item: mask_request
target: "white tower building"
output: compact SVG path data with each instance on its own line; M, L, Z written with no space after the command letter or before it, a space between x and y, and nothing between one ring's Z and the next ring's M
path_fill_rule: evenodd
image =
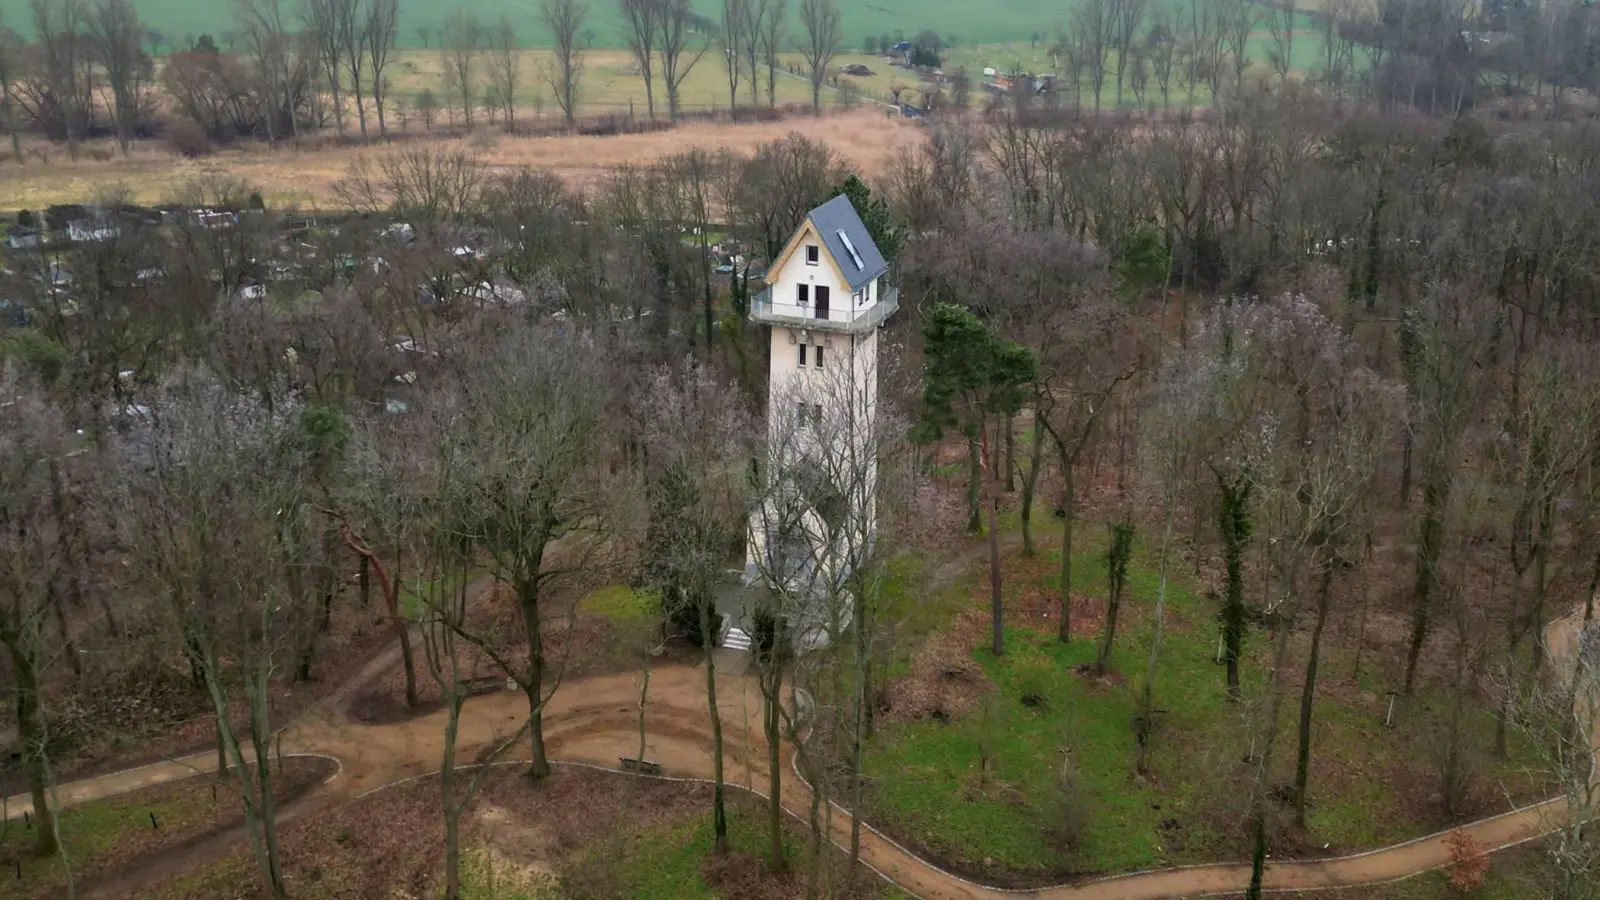
M752 515L746 565L746 583L765 581L792 597L811 598L811 606L840 596L853 565L874 541L878 329L898 307L898 291L885 282L888 266L847 196L841 195L812 210L765 275L766 289L752 299L750 320L770 327L769 432L769 497Z

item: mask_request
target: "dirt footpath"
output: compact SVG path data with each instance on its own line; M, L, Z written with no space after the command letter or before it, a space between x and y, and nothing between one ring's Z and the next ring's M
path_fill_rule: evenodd
M283 732L281 748L286 753L311 753L336 757L343 768L316 799L320 805L435 771L441 758L445 715L443 710L393 724L356 724L337 702L324 705ZM923 900L1030 897L1051 900L1154 900L1241 892L1250 880L1248 864L1221 864L1126 875L1091 882L1025 891L1010 891L973 884L936 868L875 832L862 831L862 861ZM638 754L638 679L631 673L576 680L563 685L544 712L546 743L552 758L613 769L621 758ZM710 718L706 707L704 671L686 666L669 666L653 671L645 710L646 758L660 763L667 777L706 779L712 777ZM1264 887L1275 890L1341 887L1390 881L1448 865L1452 861L1446 833L1348 857L1267 865ZM761 698L754 677L719 677L717 689L724 732L726 782L760 792L767 786L767 750L759 729ZM475 697L462 710L458 758L469 761L515 732L527 714L526 699L519 691ZM1490 849L1501 849L1536 838L1561 822L1566 800L1558 798L1463 827ZM74 803L131 790L155 777L148 767L62 787L63 800ZM1569 670L1582 623L1580 610L1550 624L1546 640L1557 671ZM790 747L779 748L785 769L781 796L785 808L802 817L810 805L810 788L795 774ZM207 769L197 758L161 764L162 781ZM832 818L833 840L848 846L849 815L838 808ZM525 741L510 753L511 759L529 759ZM362 677L376 677L370 667Z

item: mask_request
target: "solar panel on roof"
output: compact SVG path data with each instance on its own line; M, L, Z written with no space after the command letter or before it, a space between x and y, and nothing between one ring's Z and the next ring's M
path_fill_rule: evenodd
M863 269L864 265L861 257L847 235L844 230L838 230L836 233L846 249L850 254L858 270Z

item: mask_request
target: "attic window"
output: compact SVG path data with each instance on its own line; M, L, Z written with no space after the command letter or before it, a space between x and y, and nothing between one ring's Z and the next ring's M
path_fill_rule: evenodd
M805 249L806 253L806 263L809 265L818 265L820 258L819 246L815 245L811 245L807 244Z
M864 264L859 254L851 241L847 235L843 230L838 230L837 234L843 245L849 253L857 269L860 270L864 269Z

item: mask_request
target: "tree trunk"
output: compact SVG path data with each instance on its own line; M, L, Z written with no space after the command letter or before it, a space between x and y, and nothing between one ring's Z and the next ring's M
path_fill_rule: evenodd
M858 571L853 609L855 684L852 743L850 761L851 813L851 835L847 877L853 880L860 857L860 845L862 821L862 780L861 775L864 743L870 729L868 708L871 702L871 649L868 639L868 604L871 591L867 574Z
M337 129L340 135L344 134L346 129L345 122L345 111L342 104L341 89L341 66L336 62L329 73L329 80L333 101Z
M775 613L774 638L767 666L761 677L761 682L764 701L764 728L768 749L768 780L769 870L774 873L782 872L786 867L782 837L783 812L781 800L781 722L782 652L786 638L781 613Z
M1073 532L1075 517L1075 468L1073 459L1059 443L1058 450L1064 485L1064 498L1061 512L1062 524L1061 566L1059 585L1061 608L1061 617L1058 636L1061 643L1069 643L1071 636L1071 581L1073 542Z
M701 632L706 678L707 701L713 740L713 812L714 840L713 852L719 856L728 850L727 823L724 799L723 768L723 739L722 726L716 691L714 653L715 644L712 626L713 604L708 591L701 591L697 588L699 595L694 599L700 608Z
M359 60L351 67L352 83L352 93L357 106L358 118L363 144L368 140L368 131ZM470 101L465 105L470 109ZM469 112L468 124L470 125L470 110Z
M997 523L998 496L992 496L988 508L992 621L992 650L996 657L1002 656L1004 647L1003 630L1003 606L1002 577L1000 565L999 537ZM992 486L998 488L998 482Z
M1029 451L1029 469L1023 481L1020 512L1024 556L1031 558L1036 555L1031 526L1031 517L1040 466L1042 461L1042 447L1045 437L1040 416L1036 412L1033 430L1033 443Z
M1015 449L1014 416L1008 413L1003 419L1005 456L1005 493L1014 493L1016 489L1015 484Z
M71 630L66 618L62 599L57 596L52 582L47 588L47 603L51 610L62 645L62 650L68 661L75 677L81 678L83 674L82 664L79 653L73 642Z
M1267 847L1265 828L1265 807L1260 801L1256 801L1251 816L1252 841L1251 878L1246 893L1246 900L1262 900L1262 884Z
M1299 715L1298 750L1295 782L1293 793L1298 824L1304 828L1307 800L1313 707L1320 654L1320 643L1328 614L1335 561L1330 553L1325 560L1320 580L1317 611L1305 673Z
M0 98L5 107L6 124L9 134L13 156L19 165L25 165L25 160L20 143L20 133L16 124L15 113L8 94Z
M1156 603L1150 652L1140 698L1140 715L1145 721L1142 727L1136 726L1137 755L1135 769L1140 775L1146 772L1151 740L1154 730L1151 720L1154 715L1154 690L1163 628L1169 554L1172 535L1175 503L1170 494L1166 501L1165 520L1161 544Z
M528 579L521 582L516 591L521 610L528 649L529 668L527 681L522 686L528 699L531 758L528 774L532 778L541 779L550 775L550 766L547 756L542 728L543 684L545 664L541 624L538 606L539 588L537 580Z
M1292 621L1285 621L1279 625L1269 683L1268 703L1264 712L1265 722L1261 753L1256 761L1257 769L1252 798L1252 873L1246 896L1252 900L1260 900L1267 847L1266 836L1268 789L1272 756L1278 732L1278 723L1282 699L1283 674L1287 666L1289 637L1293 631Z
M981 529L980 512L981 502L980 497L982 476L979 443L977 437L968 437L968 479L967 494L968 520L967 531L975 534Z
M1242 564L1248 538L1248 487L1240 481L1229 481L1218 476L1220 493L1219 514L1226 572L1226 594L1223 611L1224 653L1226 665L1227 697L1230 702L1238 702L1241 698L1239 665L1241 657L1246 614L1242 569Z
M227 755L227 747L223 729L219 723L215 729L215 741L218 760L217 771L219 777L229 774L229 765Z
M277 897L284 896L275 839L267 840L264 818L266 811L261 804L257 778L267 777L266 787L270 791L270 766L262 768L260 754L262 738L251 735L258 752L255 776L243 756L239 739L232 725L214 650L194 639L192 651L204 673L205 686L217 724L219 741L231 758L231 767L238 780L247 834L267 895ZM246 676L246 691L249 702L248 716L252 730L266 727L265 692L254 682L261 674L255 671Z
M461 896L460 861L459 816L451 813L447 808L445 815L444 877L445 881L444 894L445 900L458 900ZM446 806L450 803L448 790L446 790ZM451 776L441 776L447 778Z
M34 826L36 831L35 848L38 855L51 858L60 851L54 813L49 801L50 779L47 748L46 723L40 696L38 674L33 655L23 645L24 641L14 634L7 636L5 643L11 657L17 709L19 739L33 807Z
M1404 693L1412 694L1420 654L1427 635L1431 598L1437 582L1436 567L1443 536L1443 512L1447 499L1448 487L1441 472L1434 465L1428 473L1423 488L1423 507L1416 561L1412 623L1406 673L1403 688Z
M391 616L396 631L402 657L406 701L408 709L414 709L419 705L414 657L409 628L404 620L398 615ZM397 607L397 598L393 605Z
M644 771L644 761L646 757L646 709L651 673L648 651L643 658L643 667L638 705L638 745L636 759L637 764L636 771L642 775Z
M387 135L385 111L385 100L379 80L379 76L374 74L373 95L379 125L380 139L386 139ZM510 108L508 104L508 113L507 124L510 125L509 112Z
M270 742L272 735L268 716L269 690L264 672L256 676L257 682L249 700L251 712L251 739L255 755L256 776L254 780L259 796L261 827L269 876L275 896L282 897L286 895L281 863L281 852L278 842L275 799L273 789L271 769L272 757Z
M1113 647L1122 590L1120 585L1112 587L1108 595L1107 612L1102 641L1099 650L1096 665L1096 670L1103 674L1109 670L1110 657Z
M811 844L808 863L807 892L808 900L820 897L817 889L820 884L821 849L825 841L821 814L822 808L822 778L808 765L806 771L812 787L808 822L811 834Z
M1555 495L1553 490L1546 492L1540 503L1539 516L1540 538L1535 548L1534 561L1534 599L1527 626L1532 636L1531 656L1529 670L1530 684L1537 684L1543 666L1545 645L1543 626L1544 606L1547 590L1549 563L1549 548L1554 538Z
M459 731L459 722L462 703L458 693L460 686L456 679L455 657L451 655L451 683L446 685L440 677L441 687L447 691L447 715L440 772L441 803L445 822L444 860L445 900L459 900L461 895L459 823L461 807L455 800L456 757ZM440 674L436 667L435 676ZM437 668L443 668L442 661Z
M1400 496L1400 505L1402 509L1408 507L1412 488L1412 481L1414 446L1414 438L1409 427L1403 435L1401 484L1399 490Z

